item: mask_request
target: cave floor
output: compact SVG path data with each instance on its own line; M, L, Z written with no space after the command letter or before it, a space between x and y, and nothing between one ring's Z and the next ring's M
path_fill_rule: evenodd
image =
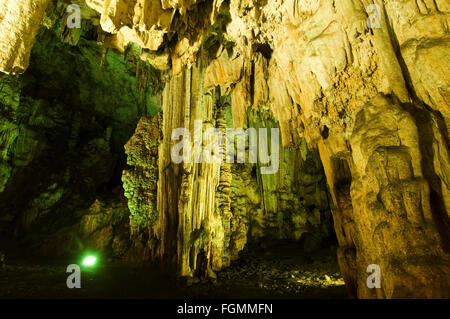
M123 262L114 261L100 262L98 266L89 271L83 270L81 274L81 289L67 289L66 280L70 274L66 272L66 267L72 261L12 257L6 261L7 265L3 271L0 270L0 298L60 298L128 298L179 299L190 298L194 299L229 298L287 298L291 299L318 298L347 298L346 290L337 264L334 249L327 249L311 254L306 254L294 244L285 244L267 248L254 248L242 252L239 260L233 263L229 268L217 273L217 278L214 282L195 280L176 282L154 265L133 266Z

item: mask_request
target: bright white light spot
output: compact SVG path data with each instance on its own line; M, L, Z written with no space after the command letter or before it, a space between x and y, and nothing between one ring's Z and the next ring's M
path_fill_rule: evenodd
M93 266L96 262L97 258L94 256L87 256L83 261L82 265L83 264L85 266Z

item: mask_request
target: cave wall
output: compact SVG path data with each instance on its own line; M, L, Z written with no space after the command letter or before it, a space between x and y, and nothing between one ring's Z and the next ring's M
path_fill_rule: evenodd
M233 114L238 126L245 123L248 108L259 108L263 105L271 110L281 125L283 146L298 145L304 136L309 146L318 145L335 206L334 219L340 244L339 259L351 292L361 297L448 296L448 281L449 187L448 172L449 98L448 27L449 7L446 1L319 1L231 1L212 1L212 9L203 12L210 17L214 35L186 23L177 29L179 19L187 21L205 7L196 2L161 2L162 11L173 14L171 24L152 23L147 20L134 24L157 28L168 35L157 50L170 50L169 64L174 75L183 72L180 64L190 68L200 47L199 34L203 32L213 59L205 81L207 86L220 84L222 92L231 91ZM379 264L383 275L381 289L368 289L365 283L366 269L369 264ZM118 27L122 18L107 16ZM225 29L216 23L222 23L225 16ZM154 47L146 46L157 55Z
M88 21L84 22L82 31L73 37L64 32L61 12L55 7L48 15L48 24L40 29L31 53L30 65L24 74L0 76L0 150L0 235L15 238L32 252L43 255L73 255L88 248L118 256L127 256L130 244L129 212L121 183L121 173L127 161L123 146L132 135L138 120L143 113L156 113L157 106L150 87L143 96L141 80L136 74L137 59L131 51L128 56L118 56L111 51L105 52L97 42L97 27Z
M256 241L263 239L267 242L283 239L299 241L306 251L310 252L321 247L321 244L333 244L332 238L334 233L331 211L332 205L319 155L317 149L308 149L306 142L303 138L298 147L285 148L281 146L279 150L279 170L273 174L261 174L260 167L249 163L243 164L231 164L232 177L231 210L233 214L233 230L232 244L243 248L247 240ZM249 126L256 129L263 128L279 128L279 123L274 118L270 110L259 110L248 113ZM231 252L237 257L238 250Z
M339 244L338 257L350 294L371 298L412 297L449 297L450 176L449 159L449 92L450 64L448 60L450 7L447 0L352 0L330 1L321 0L227 1L173 1L145 0L108 2L87 0L87 4L99 13L106 44L121 50L128 41L138 42L144 49L141 57L168 74L164 98L163 142L160 146L158 190L157 210L160 214L155 226L161 235L158 252L181 266L184 275L192 265L204 266L205 254L216 268L224 261L219 257L225 246L222 238L224 223L228 218L226 201L218 215L212 207L213 189L220 181L214 177L215 166L188 165L181 170L170 162L168 136L177 125L192 128L193 114L204 120L212 120L213 97L204 100L203 92L219 86L221 95L231 94L234 126L246 126L248 110L270 109L281 128L283 147L299 146L304 137L312 150L317 144L334 205L333 217ZM382 289L368 289L366 268L369 264L377 264L381 267ZM0 32L3 43L17 43L22 30L15 32ZM199 207L187 196L200 192L208 199ZM8 11L0 19L3 24L19 19L16 11ZM35 23L39 17L23 16L24 25ZM7 46L3 45L0 54L3 60L10 56ZM31 45L26 42L19 51L25 56ZM167 242L164 238L175 238L174 232L180 233L177 243ZM200 218L190 213L198 208ZM11 72L11 67L2 67L2 71ZM202 178L192 178L192 171ZM206 51L208 59L201 58Z
M248 163L248 135L247 139L246 163L236 164L227 163L224 152L222 163L207 163L204 156L209 141L205 134L208 128L218 128L225 137L226 128L234 128L231 95L222 95L220 86L205 88L205 75L210 59L205 50L192 68L186 69L180 74L170 78L164 90L162 121L157 117L145 117L141 119L135 133L125 147L131 168L124 171L123 182L132 215L131 226L136 232L135 246L143 252L142 258L159 258L166 269L172 267L182 276L214 276L213 272L229 265L232 260L236 260L248 241L259 242L263 239L270 241L284 239L299 240L303 237L304 245L308 251L320 249L322 243L333 238L332 219L327 187L323 170L317 150L309 150L304 142L301 148L286 149L280 146L280 167L276 173L271 175L261 174L260 165ZM173 147L180 142L173 139L172 133L175 128L189 128L190 138L183 137L182 141L189 144L193 151L184 163L174 163L172 156ZM257 111L249 115L249 126L256 129L278 127L278 123L269 110L263 112ZM194 160L201 154L194 151L195 144L200 142L194 138L196 120L202 120L203 124L200 132L203 136L202 149L203 162Z
M35 41L35 37L40 29L48 5L51 0L29 0L25 1L17 0L7 0L0 3L0 29L2 30L0 38L0 70L5 73L20 73L25 71L29 65L29 60L32 47Z

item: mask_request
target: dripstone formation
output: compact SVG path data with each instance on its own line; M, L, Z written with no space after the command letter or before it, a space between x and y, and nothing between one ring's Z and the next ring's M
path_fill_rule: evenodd
M130 242L123 244L134 256L157 259L180 276L215 277L214 272L228 266L248 243L262 238L299 240L306 250L313 250L336 235L340 268L350 294L363 298L450 297L450 167L449 144L450 122L450 35L449 31L450 3L446 0L227 0L115 0L79 0L83 22L94 25L104 52L128 55L131 42L139 46L134 66L148 65L140 74L148 82L165 88L153 92L151 98L162 105L162 115L141 117L134 134L125 146L127 164L121 177L130 214ZM173 163L171 149L178 142L171 138L174 128L187 128L193 137L195 120L202 120L203 128L280 128L280 171L271 175L260 174L260 163ZM36 33L59 14L66 3L62 1L8 0L0 5L0 72L13 74L26 72ZM0 197L8 193L25 173L16 173L19 167L33 169L33 159L39 158L39 146L33 156L20 154L20 141L12 146L13 136L38 141L19 129L41 128L36 113L26 116L28 123L12 120L24 103L18 99L24 94L36 101L33 90L17 91L17 85L5 86L11 99L3 103L11 108L7 130L3 124L0 136L2 151ZM46 193L34 190L36 201L57 202L64 193L60 181L48 182ZM81 142L109 154L109 139L117 132L113 129L95 139ZM366 283L368 265L380 265L381 289L370 289ZM73 30L66 30L64 40L76 46L79 35ZM57 106L47 104L35 106L54 113ZM0 82L13 81L17 75L2 75ZM120 94L131 92L125 87L118 88ZM131 116L128 122L136 126L137 120ZM113 122L126 120L120 114ZM68 14L62 14L62 26ZM96 178L91 186L97 190Z

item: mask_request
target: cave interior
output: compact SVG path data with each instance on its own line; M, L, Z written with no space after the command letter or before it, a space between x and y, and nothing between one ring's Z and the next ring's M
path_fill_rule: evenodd
M128 0L5 0L0 3L0 298L216 298L450 298L450 60L450 6L447 0L360 1L290 0ZM67 289L68 265L81 266L83 289ZM372 270L382 275L371 283Z

